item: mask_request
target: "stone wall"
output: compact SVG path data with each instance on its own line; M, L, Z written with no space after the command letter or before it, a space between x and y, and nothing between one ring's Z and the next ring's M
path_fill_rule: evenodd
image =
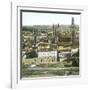
M41 57L37 58L25 59L22 60L22 63L27 64L37 64L35 65L44 64L53 63L57 63L57 58L55 57Z

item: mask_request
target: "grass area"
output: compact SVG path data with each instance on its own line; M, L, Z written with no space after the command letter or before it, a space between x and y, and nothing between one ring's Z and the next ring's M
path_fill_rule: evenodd
M68 69L62 70L27 70L27 69L23 71L22 76L25 77L34 77L39 76L37 77L44 76L50 76L48 75L55 76L59 76L72 75L79 75L79 69L73 70L74 69L66 70Z
M41 64L36 66L44 68L48 67L47 68L53 67L54 68L60 67L58 68L63 68L65 66L63 64L59 62L59 63L47 64Z
M79 75L79 67L74 67L76 68L72 67L64 67L63 63L58 63L56 64L47 64L49 65L43 64L39 65L34 68L29 67L29 65L24 65L23 63L22 68L22 77L39 77L52 76L59 76L72 75ZM38 68L43 68L39 70ZM37 68L36 70L34 69ZM47 68L49 69L44 69ZM53 70L53 68L54 68L54 69Z

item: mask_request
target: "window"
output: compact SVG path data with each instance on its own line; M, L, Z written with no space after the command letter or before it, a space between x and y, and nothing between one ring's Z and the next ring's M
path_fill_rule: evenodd
M34 81L31 79L43 78L41 79L45 80L45 78L56 78L57 76L61 83L66 80L64 79L66 78L60 79L60 78L64 77L68 77L68 82L67 81L62 84L66 83L70 83L69 78L71 81L75 81L69 77L78 77L78 78L77 82L81 80L81 82L85 80L84 75L85 65L83 63L87 62L84 60L85 56L83 53L85 50L85 48L81 48L85 46L85 41L84 35L86 35L86 32L84 19L85 15L85 9L82 7L79 8L75 7L66 7L66 8L59 6L53 5L49 7L47 7L47 5L40 6L40 7L37 5L31 6L31 4L26 3L28 4L23 3L21 4L13 3L12 8L13 9L12 12L12 87L17 87L21 85L22 87L26 85L31 86L31 85L36 86L39 84L40 86L40 83L44 85L43 81L40 82L40 81L34 85ZM50 79L49 82L49 84L46 83L46 85L52 85L52 83L59 83L57 82L52 82L52 80ZM65 73L63 73L68 71L70 71L69 75ZM46 62L44 63L40 63L44 60L48 61ZM22 65L22 61L23 61L28 64L26 65L23 63ZM72 58L72 57L76 57L78 58L77 60ZM68 64L68 60L72 62L74 64L69 63ZM68 52L72 54L73 55L67 55ZM30 63L31 61L35 61L35 63ZM23 52L25 56L23 59ZM49 62L50 61L54 62L53 63ZM41 61L41 62L38 61L42 60ZM40 55L41 52L41 57ZM28 82L27 80L28 78Z

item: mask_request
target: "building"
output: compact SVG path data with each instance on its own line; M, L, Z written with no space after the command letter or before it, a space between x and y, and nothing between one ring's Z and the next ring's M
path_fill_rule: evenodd
M41 57L53 57L57 58L57 51L48 51L46 52L38 52L38 58Z

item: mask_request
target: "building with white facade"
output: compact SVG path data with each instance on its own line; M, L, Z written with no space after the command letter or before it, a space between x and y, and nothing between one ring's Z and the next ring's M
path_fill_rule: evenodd
M57 57L57 51L49 51L45 52L38 52L38 57L49 57L49 56L53 57Z

